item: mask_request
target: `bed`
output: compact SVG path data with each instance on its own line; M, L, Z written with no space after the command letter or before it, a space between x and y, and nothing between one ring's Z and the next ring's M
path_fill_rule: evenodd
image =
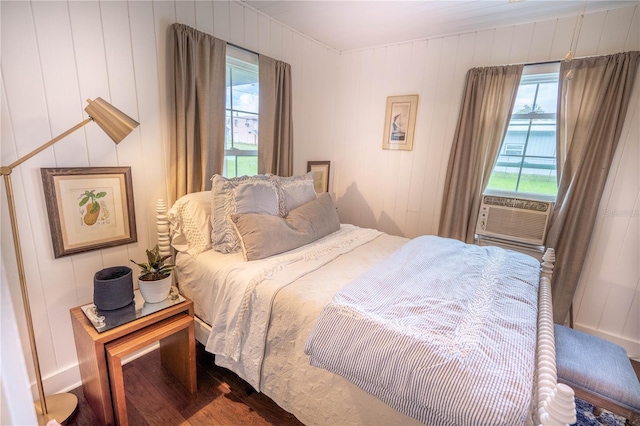
M480 247L428 235L411 240L338 222L335 206L328 193L316 197L311 174L286 178L268 175L230 179L214 176L212 190L183 196L166 212L158 208L158 223L171 222L171 246L175 250L176 276L180 291L193 301L197 320L196 338L214 355L216 364L229 369L307 425L474 424L568 424L576 420L572 389L556 383L549 277L552 271L553 252L547 252L542 266L529 256L493 247ZM167 226L159 227L159 241L166 239Z

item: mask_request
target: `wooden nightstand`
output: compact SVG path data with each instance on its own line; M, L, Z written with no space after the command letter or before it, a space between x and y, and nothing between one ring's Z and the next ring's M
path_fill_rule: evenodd
M197 390L196 373L195 340L193 317L193 302L180 296L181 300L164 308L162 303L156 304L160 310L147 314L144 309L157 308L140 302L140 292L136 291L136 306L145 305L142 309L138 309L130 321L110 329L100 332L88 318L82 307L73 308L70 312L85 397L98 419L105 425L127 424L121 366L121 358L149 344L160 341L160 346L162 365L178 378L192 394Z

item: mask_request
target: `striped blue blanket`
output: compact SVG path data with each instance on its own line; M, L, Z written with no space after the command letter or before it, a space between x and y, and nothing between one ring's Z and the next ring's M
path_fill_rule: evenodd
M324 308L307 341L305 348L310 364L340 375L399 411L430 425L519 425L528 423L532 392L536 341L537 297L539 263L531 257L495 247L481 247L432 236L423 236L410 241L388 258L349 284Z

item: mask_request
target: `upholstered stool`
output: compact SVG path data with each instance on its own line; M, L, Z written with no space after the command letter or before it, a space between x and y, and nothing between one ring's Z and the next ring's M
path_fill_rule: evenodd
M601 409L605 409L626 418L629 425L640 426L640 383L637 377L625 350L620 346L600 338L563 326L555 325L556 358L558 382L566 384L573 388L577 397Z

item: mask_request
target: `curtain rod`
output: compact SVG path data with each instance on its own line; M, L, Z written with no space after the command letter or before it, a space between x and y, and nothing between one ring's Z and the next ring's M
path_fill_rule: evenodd
M259 56L260 55L259 53L249 49L243 47L229 42L227 42L227 45L229 45L239 49Z
M206 33L190 26L189 25L176 22L172 26L184 27L185 28L192 30L210 37L217 38L217 39L225 42L226 44L245 51L256 55L260 55L259 53L254 51L227 41L221 38L215 37L214 35Z
M549 61L545 61L530 63L524 63L525 67L527 65L531 66L532 65L542 65L549 64L560 63L563 61L561 60L551 60Z

